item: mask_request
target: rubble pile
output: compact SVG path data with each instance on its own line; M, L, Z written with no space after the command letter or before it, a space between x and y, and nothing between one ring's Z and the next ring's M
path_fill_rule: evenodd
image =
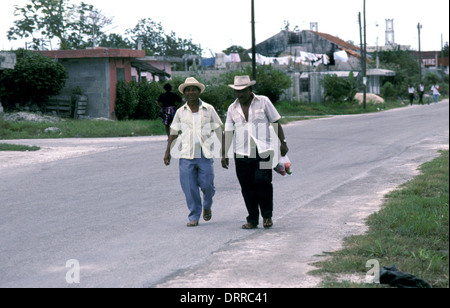
M43 123L41 122L54 123L63 121L65 120L61 118L56 116L44 115L35 113L23 112L19 112L17 113L7 113L3 114L3 119L7 121L20 122L38 122Z

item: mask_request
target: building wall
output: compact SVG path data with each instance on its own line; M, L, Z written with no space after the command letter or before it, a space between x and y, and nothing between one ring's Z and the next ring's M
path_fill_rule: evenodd
M64 50L38 51L40 54L59 61L66 69L68 73L68 78L65 89L60 93L63 95L71 95L73 90L77 87L81 88L84 94L88 96L88 102L87 115L93 117L102 117L115 119L114 111L116 95L116 87L117 81L122 79L128 82L132 81L131 72L131 60L145 56L145 51L141 50L94 48L96 49L76 50Z
M91 117L101 117L115 119L114 111L115 105L117 83L120 79L124 78L127 82L131 82L131 64L129 59L117 58L79 58L75 59L59 59L60 63L66 68L68 75L65 87L60 94L70 96L75 88L80 87L84 94L88 96L88 102L87 115ZM118 75L118 70L122 69L123 75L120 71Z
M16 56L16 54L12 52L0 52L0 70L7 69L14 69L15 65L17 61Z
M106 79L109 80L108 88L108 95L109 101L108 110L108 114L107 118L116 119L115 112L114 114L115 106L115 102L117 95L117 82L121 80L128 82L132 81L132 70L131 63L130 59L118 58L109 58L109 78Z
M92 117L103 117L110 118L110 100L111 98L109 81L110 79L110 67L108 58L81 58L79 59L59 59L60 63L66 68L68 75L66 85L61 94L66 95L71 95L73 90L78 87L82 89L84 94L88 96L88 103L87 114Z

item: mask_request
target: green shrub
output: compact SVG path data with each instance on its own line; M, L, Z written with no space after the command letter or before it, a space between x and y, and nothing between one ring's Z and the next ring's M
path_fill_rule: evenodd
M161 84L162 83L154 82L150 83L146 82L140 82L137 87L138 103L134 112L132 116L133 119L152 120L157 119L159 111L159 108L156 102L161 94L165 92Z
M214 106L214 107L219 115L223 115L227 112L227 107L235 100L234 96L234 92L228 85L220 84L222 85L217 84L213 85L209 85L204 92L201 97L202 100Z
M35 104L40 108L45 107L49 97L54 95L58 95L66 83L67 73L64 67L59 63L51 59L34 52L22 50L17 50L17 64L13 70L7 70L0 74L0 100L7 111L15 109L16 105L23 107L28 105Z
M331 75L326 75L321 82L325 92L325 101L334 103L353 102L356 94L360 86L360 81L354 78L353 72L351 72L348 78L339 77L335 74Z
M128 83L122 80L117 83L117 95L115 109L115 115L118 120L127 120L131 119L137 107L139 101L138 88L138 83L134 81Z
M393 84L389 82L386 82L382 87L381 89L381 93L384 99L386 100L393 99L397 98L397 92Z

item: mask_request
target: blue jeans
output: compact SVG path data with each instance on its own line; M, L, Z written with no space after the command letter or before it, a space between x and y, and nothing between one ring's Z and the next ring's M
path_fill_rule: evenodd
M181 186L186 198L187 205L190 212L188 217L190 222L194 220L199 221L203 208L207 210L211 210L214 195L216 190L214 184L214 169L213 165L214 161L213 159L206 159L202 154L201 158L189 159L179 159L180 180ZM203 194L203 205L202 200L200 193L200 189Z

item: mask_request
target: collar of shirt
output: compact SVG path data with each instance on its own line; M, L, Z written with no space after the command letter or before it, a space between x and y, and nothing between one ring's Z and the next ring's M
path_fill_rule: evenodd
M241 104L238 99L237 99L232 106L234 106L235 111L237 111L245 120L245 114L244 116L243 110ZM250 116L251 112L250 112L255 106L256 102L260 101L261 99L261 97L254 94L252 95L254 96L250 104L248 114L249 112L249 122L250 120Z
M200 109L207 110L207 107L204 105L202 100L200 98L199 101L199 112L200 110ZM185 110L188 110L192 112L191 108L189 107L188 103L185 103L181 108Z

